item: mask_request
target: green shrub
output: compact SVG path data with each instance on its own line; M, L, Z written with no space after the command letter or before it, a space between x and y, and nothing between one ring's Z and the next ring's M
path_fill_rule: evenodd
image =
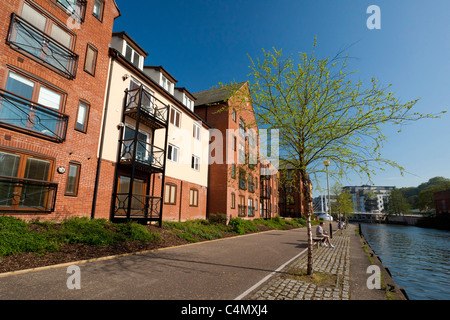
M250 232L255 232L259 231L259 229L253 221L249 220L245 220L241 218L237 217L238 218L232 218L230 221L230 225L232 229L232 232L236 233L241 235Z
M81 243L96 246L109 245L113 245L126 240L126 237L122 234L117 233L112 223L103 219L95 219L91 220L86 217L81 218L72 218L63 222L59 237L60 241L72 244L77 244Z
M126 222L128 223L120 224L116 225L116 230L120 233L126 236L129 240L144 242L159 241L160 237L159 233L155 232L151 232L144 226L135 222Z

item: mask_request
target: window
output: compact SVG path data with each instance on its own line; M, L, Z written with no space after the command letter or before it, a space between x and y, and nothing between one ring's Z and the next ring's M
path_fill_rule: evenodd
M197 171L199 171L199 166L200 158L194 155L192 155L191 166L191 168Z
M101 0L95 0L94 3L93 12L93 16L97 18L98 20L102 21L103 17L103 12L104 2Z
M8 42L12 48L17 49L55 69L71 79L75 78L78 56L72 51L75 43L74 38L76 37L63 25L59 25L48 17L26 3L24 3L21 17L17 17L16 15L12 15L11 31L8 35Z
M1 149L0 152L0 182L0 207L2 211L41 211L50 212L54 211L54 202L56 195L57 184L50 182L52 175L54 164L53 160L35 155L28 154Z
M232 109L232 119L235 123L237 119L237 114L235 109Z
M141 59L141 55L129 45L127 44L126 43L125 55L126 59L130 62L136 67L141 69L141 62L140 64Z
M63 105L64 101L64 95L46 87L39 82L33 80L22 76L13 72L9 72L7 79L6 88L7 92L1 93L2 101L0 105L0 122L11 125L62 141L65 139L67 117L59 112Z
M244 143L240 142L239 145L239 164L245 164L246 160L245 150L245 146Z
M198 190L196 189L190 189L190 206L198 207Z
M87 128L89 112L89 105L83 102L80 102L79 105L78 109L77 118L75 129L84 133L88 132L87 131Z
M56 0L56 2L62 6L67 13L76 19L76 21L83 22L85 17L86 3L85 1L75 0Z
M128 210L129 202L129 193L131 185L131 178L127 176L119 176L118 195L117 193L116 213L126 214ZM133 187L133 193L131 201L131 210L136 212L137 211L141 211L144 209L146 184L145 180L135 178L132 185Z
M165 90L170 92L171 91L172 83L163 75L161 75L161 85Z
M195 139L200 141L200 131L201 129L199 125L195 123L194 122L193 129L193 136Z
M184 98L184 105L189 109L192 111L194 111L194 104L193 100L191 100L185 93Z
M168 150L168 159L174 162L178 162L179 152L179 148L170 144L169 143Z
M235 151L237 150L237 137L233 135L232 140L232 150Z
M173 184L166 184L165 188L165 192L164 203L167 204L176 204L176 198L177 186Z
M231 169L231 176L234 180L236 177L236 165L234 164L232 164Z
M235 209L235 193L231 193L231 209Z
M80 174L81 165L77 163L70 163L69 166L68 175L66 185L65 195L68 196L77 196L78 194L78 188L79 184Z
M250 129L249 132L249 146L253 148L254 147L256 146L256 133L254 129Z
M170 123L174 125L179 128L180 128L181 114L181 112L172 107L171 108L170 119Z
M84 67L84 71L85 71L95 77L95 73L97 58L98 51L92 45L88 44L87 45L86 54Z
M239 134L241 137L241 138L245 139L245 124L243 120L244 119L240 119L239 124Z

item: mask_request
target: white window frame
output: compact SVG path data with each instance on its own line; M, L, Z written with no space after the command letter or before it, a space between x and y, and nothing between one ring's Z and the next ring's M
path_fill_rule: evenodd
M123 56L126 57L126 53L128 46L131 50L131 57L129 61L130 63L134 65L135 54L136 55L137 55L139 60L138 63L138 68L141 69L142 69L142 55L133 48L130 44L125 41L124 40Z
M178 163L179 159L180 153L179 154L180 150L179 147L175 146L176 145L169 144L168 150L168 154L167 156L168 160L169 160L175 163ZM173 151L171 152L170 153L170 148ZM173 159L175 155L176 159Z
M193 136L196 140L200 141L201 139L201 126L197 123L194 122L193 127Z
M177 109L175 107L171 106L171 110L169 116L169 120L171 124L178 128L181 128L181 117L182 113ZM174 118L174 122L172 122L171 115L173 109L175 114ZM179 124L177 127L176 122L177 122L176 120L178 114L179 122L178 120Z
M194 171L199 171L200 162L200 158L194 155L192 155L191 162L191 169L196 170Z

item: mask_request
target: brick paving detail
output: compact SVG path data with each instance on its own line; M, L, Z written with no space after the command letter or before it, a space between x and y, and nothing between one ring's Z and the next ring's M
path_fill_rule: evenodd
M302 256L257 289L244 298L247 300L350 300L350 236L346 233L350 230L339 231L339 232L333 236L332 242L335 248L323 247L319 247L315 246L313 253L313 266L314 272L324 274L328 280L314 283L307 281L303 281L294 275L300 270L306 271L307 261L307 253L303 254ZM332 284L330 280L333 279Z

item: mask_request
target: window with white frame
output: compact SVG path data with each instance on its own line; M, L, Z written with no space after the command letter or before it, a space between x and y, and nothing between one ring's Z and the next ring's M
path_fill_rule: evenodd
M136 67L141 69L141 56L137 51L133 49L130 45L126 44L125 52L125 56L128 61L130 62Z
M194 111L194 104L193 100L192 100L186 95L184 95L184 105L192 111Z
M174 125L179 128L180 128L181 116L181 112L176 109L173 107L171 107L170 116L170 123Z
M194 123L193 126L193 136L196 140L200 141L200 133L201 127L196 123Z
M199 171L200 158L194 155L192 155L191 168L197 171Z
M169 144L168 149L168 159L174 162L178 162L179 156L179 148L173 145Z
M161 75L161 85L165 90L169 92L171 91L172 83L163 75Z

